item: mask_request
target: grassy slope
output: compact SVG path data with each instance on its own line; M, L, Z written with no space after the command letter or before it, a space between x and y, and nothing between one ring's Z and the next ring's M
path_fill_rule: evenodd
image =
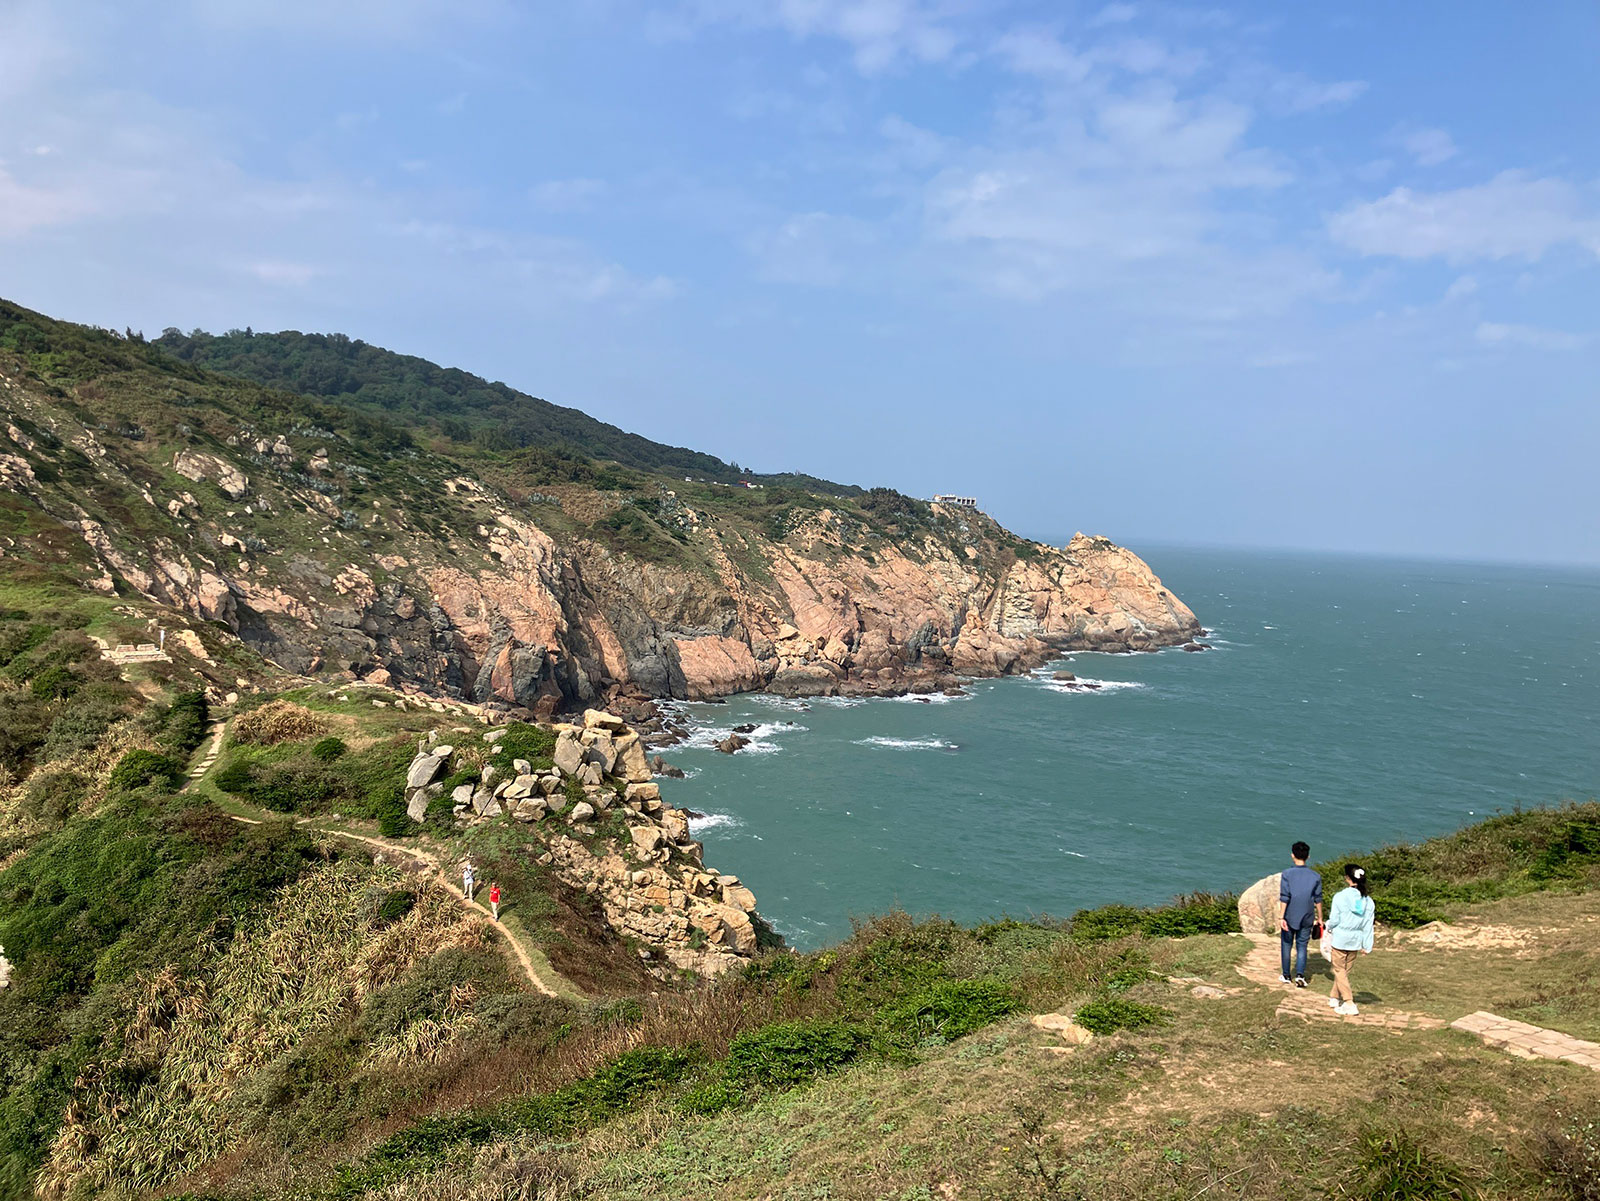
M604 1011L543 1049L512 1043L479 1093L441 1092L431 1112L374 1145L369 1136L322 1148L320 1164L257 1145L247 1160L250 1184L213 1173L190 1182L202 1191L245 1196L493 1197L536 1181L547 1197L1139 1197L1454 1196L1560 1197L1585 1168L1561 1158L1575 1146L1600 1154L1584 1116L1600 1112L1600 1075L1562 1064L1518 1062L1454 1031L1389 1032L1277 1018L1277 996L1252 987L1224 1001L1198 998L1168 976L1201 976L1226 987L1243 984L1231 971L1245 944L1227 935L1106 934L1105 923L1080 914L1079 931L1006 923L974 929L885 917L830 952L765 960L743 977ZM1408 860L1413 874L1388 873L1381 887L1399 895L1450 863L1464 871L1450 883L1480 895L1470 910L1480 922L1525 929L1521 947L1473 949L1462 960L1385 936L1355 978L1367 1007L1413 1006L1455 1017L1480 1007L1583 1035L1596 1031L1593 887L1600 882L1600 853L1569 848L1600 825L1600 806L1501 817L1446 838L1372 857ZM1063 1055L1020 1015L1043 1011L1096 1012L1104 1022L1152 1020ZM1377 1178L1412 1147L1421 1173L1480 1190L1450 1193ZM1212 924L1217 908L1204 901L1152 925L1170 930Z

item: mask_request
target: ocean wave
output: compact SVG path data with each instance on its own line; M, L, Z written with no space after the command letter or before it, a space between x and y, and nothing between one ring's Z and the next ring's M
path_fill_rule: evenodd
M1137 681L1105 680L1087 677L1080 677L1074 681L1062 681L1051 679L1041 680L1041 684L1050 690L1065 693L1078 693L1107 692L1131 689L1142 689L1148 686L1144 683Z
M739 735L748 741L737 753L744 754L771 754L780 752L781 747L771 739L780 734L805 732L807 727L791 721L758 723L753 731ZM717 744L736 732L731 726L716 726L706 725L693 728L687 738L676 746L675 750L715 750Z
M873 736L853 741L855 745L874 746L896 749L926 749L955 750L959 749L959 745L936 738L919 738L905 739L882 736Z
M697 835L706 830L721 828L734 828L743 824L737 817L727 814L711 813L700 817L691 817L688 822L690 832Z
M942 693L910 694L878 698L883 700L904 703L943 704L953 701L970 699L971 692L964 692L954 695L949 695Z

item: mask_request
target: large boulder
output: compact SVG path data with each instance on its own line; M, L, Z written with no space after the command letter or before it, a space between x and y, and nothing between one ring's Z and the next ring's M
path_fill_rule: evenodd
M1280 889L1281 873L1275 873L1248 887L1238 899L1238 913L1242 931L1248 934L1276 934L1280 927Z
M415 757L408 769L406 783L408 789L423 789L438 777L449 755L434 753L422 753Z
M580 738L580 743L586 748L585 756L588 761L598 765L604 774L611 774L614 769L617 755L613 739L610 733L603 730L596 729L586 731Z
M408 801L407 810L408 817L413 821L422 822L425 818L430 798L426 790L418 788L411 793Z
M620 733L627 728L623 719L602 710L587 709L583 716L583 724L586 729L596 729L616 732Z
M613 739L616 752L615 764L613 770L624 777L629 783L639 783L648 782L652 777L651 767L646 755L643 743L637 734L630 732Z
M584 761L585 749L578 740L569 733L563 732L558 738L553 756L554 763L564 776L572 776L577 774Z

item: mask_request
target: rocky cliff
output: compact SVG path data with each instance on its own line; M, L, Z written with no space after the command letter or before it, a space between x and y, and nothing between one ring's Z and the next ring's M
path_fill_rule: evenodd
M763 687L796 695L938 686L957 674L996 675L1031 667L1059 649L1144 650L1186 642L1200 631L1194 616L1136 555L1104 539L1078 535L1060 549L1017 539L981 513L919 502L891 493L830 497L794 489L750 490L608 468L588 479L540 476L528 455L491 455L441 439L415 440L334 408L166 362L156 349L29 316L51 335L68 329L94 353L65 374L61 355L0 354L0 471L10 493L89 548L94 564L82 586L143 597L221 625L291 673L351 677L549 714L607 700L640 697L706 698ZM0 559L23 548L0 535Z

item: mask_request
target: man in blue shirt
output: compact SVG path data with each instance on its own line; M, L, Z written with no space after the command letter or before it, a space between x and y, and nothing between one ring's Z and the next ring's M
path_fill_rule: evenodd
M1290 983L1291 949L1295 952L1293 984L1300 988L1306 987L1305 976L1308 944L1314 925L1322 925L1322 883L1320 874L1306 866L1310 851L1308 844L1298 840L1291 849L1293 866L1281 873L1280 892L1281 983Z

